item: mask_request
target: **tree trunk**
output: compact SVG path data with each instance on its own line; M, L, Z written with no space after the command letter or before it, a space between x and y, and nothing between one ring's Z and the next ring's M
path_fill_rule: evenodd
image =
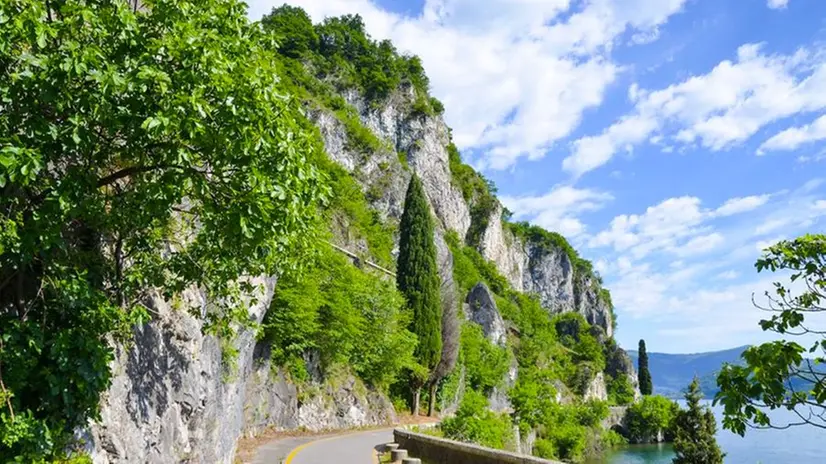
M435 410L436 397L436 393L438 382L435 381L430 384L430 392L428 412L428 417L433 417Z
M421 387L417 387L414 389L413 396L413 400L412 413L414 417L419 415L419 405L420 399Z

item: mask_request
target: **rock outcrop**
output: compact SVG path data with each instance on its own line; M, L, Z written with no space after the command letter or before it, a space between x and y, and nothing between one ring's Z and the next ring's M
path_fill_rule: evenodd
M492 293L484 283L480 282L469 291L467 298L468 320L480 325L485 336L491 342L500 346L505 346L506 338L506 327L503 319L497 307Z
M551 313L577 312L583 315L589 323L603 328L610 338L613 333L613 322L610 309L605 301L599 296L598 289L591 277L577 274L569 256L561 249L548 247L544 244L533 243L515 235L502 222L502 207L498 204L488 220L488 226L481 235L479 249L483 256L495 263L499 272L507 278L512 287L516 290L537 295L542 306Z
M243 432L255 433L265 428L294 429L301 427L313 430L344 428L394 422L394 408L384 396L368 390L351 377L334 387L327 384L317 385L318 393L302 401L300 392L269 364L269 355L265 345L256 344L254 331L242 330L236 338L234 346L238 353L234 372L227 372L224 354L218 338L202 334L202 321L155 295L150 301L149 309L156 316L153 321L136 328L132 345L117 347L113 366L113 383L102 399L101 420L80 433L95 464L192 462L197 463L233 463L237 442ZM257 322L261 321L272 297L275 280L271 278L251 279L263 288L249 314ZM205 311L209 303L204 292L189 290L182 294L184 303Z
M584 397L585 401L594 400L606 401L608 398L607 390L604 373L599 371L590 382L585 392Z

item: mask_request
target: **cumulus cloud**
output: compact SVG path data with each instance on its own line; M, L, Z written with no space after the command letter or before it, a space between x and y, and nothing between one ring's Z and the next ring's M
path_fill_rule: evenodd
M737 325L737 319L751 310L751 292L761 293L770 282L754 272L753 264L764 248L784 239L794 237L818 227L826 216L826 202L817 190L821 184L815 180L806 183L796 190L729 199L717 207L705 207L699 198L689 196L671 198L649 207L639 214L617 215L607 228L589 238L588 246L600 251L600 271L612 293L613 301L622 315L651 318L662 317L682 320L686 327L701 326L685 319L697 313L720 311L726 317L717 321L727 327L729 323ZM738 217L733 214L749 209L751 214ZM740 274L752 277L744 282ZM703 279L712 275L716 279Z
M686 196L668 199L654 206L648 207L643 214L619 215L612 220L609 228L592 237L587 245L593 248L612 246L616 252L626 252L638 259L654 251L668 249L677 251L677 245L682 243L682 240L696 235L703 230L701 226L708 213L703 209L699 198ZM693 246L697 252L702 252L705 245L695 242Z
M767 0L767 6L771 9L779 9L786 8L789 2L789 0Z
M563 169L573 175L578 176L604 165L618 152L652 140L659 142L666 138L675 143L686 145L698 144L712 151L723 150L747 140L768 124L796 114L818 111L826 108L826 55L820 50L801 49L789 55L763 53L762 44L747 44L738 48L736 61L725 60L706 74L694 76L660 90L649 91L634 85L628 92L635 104L635 109L597 135L583 137L573 142L571 154L563 160ZM813 129L812 134L820 134L819 129Z
M421 57L430 78L433 93L445 103L447 121L453 128L454 139L459 147L480 154L475 164L483 168L505 169L521 158L538 159L557 141L569 135L579 124L585 110L601 105L606 88L616 77L620 69L611 59L611 51L625 34L641 34L651 39L659 26L681 10L687 0L594 0L582 3L569 0L426 0L420 16L412 17L391 13L366 0L288 0L292 4L303 7L317 22L327 16L355 13L362 15L369 33L377 39L390 38L401 51L416 53ZM256 19L285 0L250 0L250 16Z
M757 154L762 154L768 151L787 151L794 150L803 145L809 143L826 139L826 115L823 115L810 124L805 126L789 128L773 136L761 145Z
M728 216L753 210L765 204L771 196L767 194L765 195L756 195L729 199L725 203L715 210L714 214L717 216Z
M586 189L580 189L569 186L557 186L544 195L536 196L504 196L500 199L507 208L512 211L515 219L528 219L532 222L549 230L555 231L567 237L575 237L585 232L585 226L577 216L582 213L601 209L614 198L609 193Z

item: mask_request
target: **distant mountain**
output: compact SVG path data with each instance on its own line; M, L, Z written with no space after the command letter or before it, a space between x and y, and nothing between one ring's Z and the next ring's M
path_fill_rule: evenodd
M681 398L685 389L691 382L695 374L700 377L702 391L708 399L712 397L717 393L716 376L723 363L741 364L740 355L749 345L742 346L721 351L689 354L673 354L649 352L649 367L654 387L654 393L675 398ZM628 354L632 359L636 368L638 361L638 351L629 349Z

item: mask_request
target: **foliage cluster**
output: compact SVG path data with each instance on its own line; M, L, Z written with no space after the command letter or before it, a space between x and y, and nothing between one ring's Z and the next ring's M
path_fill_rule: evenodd
M463 397L455 416L443 420L440 426L441 430L447 438L473 443L498 449L514 449L515 441L511 421L507 414L497 414L488 409L488 400L482 393L472 390L468 390Z
M793 426L810 425L826 430L826 369L822 366L826 359L826 332L818 320L826 310L826 234L807 234L796 239L781 241L766 249L755 265L757 271L783 272L789 278L789 283L775 282L773 291L764 293L768 302L754 305L772 316L759 322L762 330L774 332L777 340L749 347L741 355L743 365L725 365L717 377L718 392L713 402L724 404L723 427L743 436L747 426L786 428ZM779 423L770 419L766 411L781 408L797 413L792 421Z
M347 103L332 83L320 80L310 72L305 64L300 60L281 55L274 55L274 64L285 87L293 96L314 107L325 108L333 113L342 124L347 135L346 148L363 153L370 153L386 148L386 144L381 141L375 134L361 123L358 112L355 107Z
M460 361L466 370L466 378L467 386L476 391L489 394L492 389L500 384L508 370L510 359L508 350L493 343L485 337L481 327L474 323L467 322L462 326L460 348Z
M327 195L319 174L310 160L314 157L312 139L296 121L301 117L277 79L268 37L247 20L245 4L232 0L153 0L140 10L123 1L107 2L10 0L0 3L0 251L0 358L4 403L0 408L0 461L34 462L61 457L74 430L98 415L99 395L111 382L112 336L128 338L130 327L149 318L143 302L154 296L171 297L192 286L202 287L214 305L205 320L207 331L231 338L239 325L249 325L247 308L256 289L238 276L255 276L301 267L303 252L315 242L316 206Z
M430 114L442 113L445 109L439 100L428 97L429 82L420 59L416 56L400 54L389 40L375 41L367 34L363 20L359 15L346 15L338 17L329 17L314 25L304 10L299 7L284 5L274 9L260 20L264 29L273 33L279 45L278 50L284 57L299 61L312 70L315 77L321 81L333 83L340 90L355 88L373 104L379 104L401 85L411 85L419 98L415 102L415 111Z
M394 269L396 264L392 254L394 243L395 228L391 223L382 220L377 211L370 206L362 189L355 179L340 165L319 151L320 155L315 164L324 175L331 189L328 201L324 209L325 220L333 226L335 234L337 215L341 214L347 219L342 227L349 234L356 234L356 238L364 239L367 245L369 255L379 264L389 269Z
M677 403L665 397L658 395L645 396L638 402L631 405L628 410L626 417L626 434L629 441L633 443L648 443L661 432L667 440L673 439L674 427L674 420L679 410Z
M608 402L612 405L623 406L631 404L635 398L635 393L631 382L627 375L620 373L613 377L607 374L606 375L606 384L608 396Z
M606 403L597 401L583 403L577 403L570 405L552 404L545 412L546 416L543 420L533 452L537 456L548 459L560 459L571 462L581 462L586 456L586 451L589 446L589 442L595 438L602 439L603 435L600 431L600 422L608 416L609 411ZM609 440L616 441L615 437L609 436Z
M403 298L394 285L377 275L360 270L350 263L346 257L326 245L320 245L320 250L311 268L303 273L285 274L280 277L271 306L264 320L263 337L270 342L274 364L287 367L296 381L308 380L303 356L310 351L318 353L324 373L339 365L349 366L366 383L385 389L398 378L403 370L413 365L413 350L416 345L416 337L407 329L411 315L405 310Z
M482 234L487 227L491 216L498 203L495 194L497 190L494 184L470 166L463 162L459 150L451 140L447 149L452 182L462 193L464 199L471 207L471 226L468 231L466 241L472 245L478 244Z
M567 348L571 364L576 367L567 370L566 383L580 395L584 394L597 373L605 370L605 360L602 346L590 330L590 326L581 314L575 313L564 313L554 317L552 321L560 343L563 347Z

